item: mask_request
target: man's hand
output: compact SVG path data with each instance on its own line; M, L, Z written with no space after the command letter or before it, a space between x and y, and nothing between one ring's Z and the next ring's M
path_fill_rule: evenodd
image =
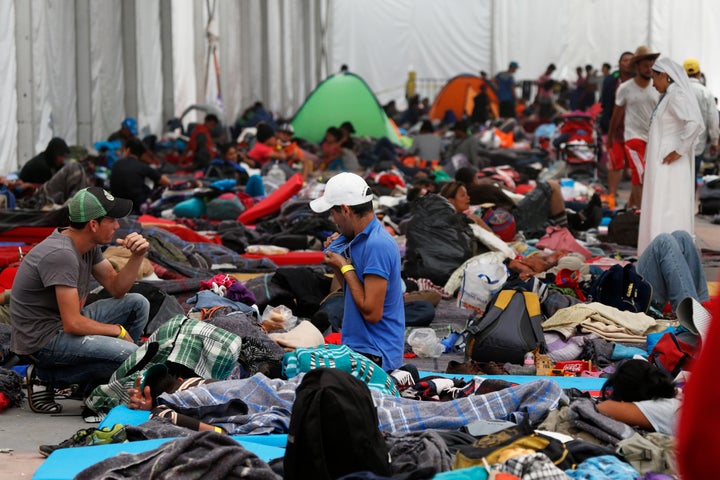
M710 145L710 156L714 157L717 155L718 151L718 145L716 144L712 144L714 145Z
M135 232L128 234L124 239L118 239L117 243L131 251L134 256L144 256L148 251L150 246L148 241L141 235Z
M326 264L338 270L349 263L346 258L339 254L332 252L327 252L324 258Z
M135 388L128 389L128 393L130 397L128 403L128 407L132 409L150 411L152 408L152 400L150 387L146 385L142 392L140 387L141 375L138 375L135 380Z
M328 237L327 237L323 244L323 249L327 249L332 242L340 235L339 232L335 232Z
M671 151L663 160L662 163L665 164L670 164L676 161L680 158L681 158L681 155L675 151Z

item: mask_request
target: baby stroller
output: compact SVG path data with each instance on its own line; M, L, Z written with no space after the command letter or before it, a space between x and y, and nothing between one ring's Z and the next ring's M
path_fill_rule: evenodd
M597 165L600 153L600 146L593 116L587 113L579 111L574 111L562 115L562 121L557 130L558 135L553 143L557 151L557 159L565 161L567 165L566 176L571 177L583 175L589 175L593 180L597 180Z

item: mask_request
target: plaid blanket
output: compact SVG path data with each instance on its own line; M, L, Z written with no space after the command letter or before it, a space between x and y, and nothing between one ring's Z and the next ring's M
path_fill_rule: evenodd
M237 363L242 343L241 337L205 322L198 321L179 315L170 319L150 336L147 343L139 348L128 357L113 374L107 384L96 387L86 400L86 404L95 411L106 411L129 400L128 389L134 388L135 378L152 365L170 361L189 367L200 376L207 379L224 379L228 377ZM149 362L139 371L128 374L143 358L153 343L158 344L159 349Z
M479 419L503 419L518 423L526 418L535 424L562 401L566 402L567 398L557 383L551 380L542 379L536 381L484 395L477 395L444 402L426 402L386 395L374 389L370 389L378 412L380 430L384 432L412 432L430 429L457 429ZM159 402L179 411L193 412L197 418L204 422L222 427L231 434L250 434L287 433L296 389L305 374L299 375L289 380L269 379L260 373L249 378L212 383L172 394L162 394ZM248 406L248 414L236 415L222 408L236 398L242 399Z

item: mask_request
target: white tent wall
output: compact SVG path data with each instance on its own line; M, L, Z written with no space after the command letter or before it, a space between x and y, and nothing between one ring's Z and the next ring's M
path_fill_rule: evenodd
M164 122L191 105L205 102L215 79L213 62L208 63L207 36L208 1L216 6L220 80L224 121L231 123L256 100L282 116L291 117L318 83L346 63L351 71L363 77L382 102L403 98L407 72L413 68L420 78L448 79L457 74L485 70L492 74L505 69L511 59L521 63L517 79L536 79L551 61L559 67L555 77L574 80L574 67L588 63L598 67L603 61L616 65L620 52L646 44L679 62L690 56L698 58L712 91L720 93L720 58L711 54L720 42L720 3L713 0L647 0L630 2L620 0L362 0L217 0L17 0L0 2L0 55L3 67L0 84L0 174L15 170L43 148L53 135L88 146L115 131L126 114L136 115L143 133L161 134ZM185 121L198 120L192 114Z
M152 133L157 134L161 133L164 125L163 110L163 85L161 31L160 27L160 0L135 0L135 10L137 57L137 101L138 107L137 120L141 136Z
M195 71L194 50L194 27L193 4L192 0L176 0L171 3L172 11L172 46L173 68L174 102L174 113L178 117L186 107L197 102L197 84Z
M35 153L44 150L51 138L57 136L65 139L70 144L76 143L77 136L76 99L76 72L74 68L66 68L75 64L75 17L74 10L65 8L63 0L36 0L31 3L32 27L33 92L33 132Z
M568 2L564 0L544 0L540 2L529 0L493 1L494 16L493 21L495 32L493 74L506 69L509 62L515 60L521 65L515 76L519 79L536 79L542 74L549 63L554 63L558 69L553 78L572 81L576 80L575 67L590 64L599 70L603 61L615 66L622 51L634 51L636 47L648 43L649 2L627 2L623 0Z
M720 57L716 54L720 41L720 3L713 0L699 0L680 2L669 0L649 0L652 6L651 31L651 44L654 50L661 52L663 56L667 56L681 64L688 57L696 58L699 62L701 70L705 75L707 80L707 85L716 97L720 97Z
M92 136L93 141L104 139L112 132L117 130L125 116L124 95L124 79L122 45L122 25L119 20L122 15L121 3L113 0L91 0L90 5L90 54L91 86Z
M0 64L2 68L0 72L0 118L0 174L15 169L17 155L18 141L18 112L16 83L17 79L15 25L15 9L14 2L0 2Z

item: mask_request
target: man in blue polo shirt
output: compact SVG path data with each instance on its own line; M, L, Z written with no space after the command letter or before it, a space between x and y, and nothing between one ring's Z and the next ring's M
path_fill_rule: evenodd
M363 178L355 174L345 172L334 176L327 182L323 196L310 203L312 210L319 214L328 211L339 232L331 236L326 243L325 262L333 268L336 279L344 288L344 316L342 326L342 343L367 357L389 372L402 366L405 322L400 257L398 246L374 215L372 200L374 195Z

